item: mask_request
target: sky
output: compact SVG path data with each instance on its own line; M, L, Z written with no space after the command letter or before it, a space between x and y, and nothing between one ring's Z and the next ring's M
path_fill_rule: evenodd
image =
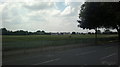
M0 5L0 22L2 22L2 24L0 24L1 27L4 27L8 29L9 30L15 31L18 30L32 31L43 30L47 32L74 32L72 31L77 32L94 32L94 30L84 30L81 28L77 27L78 23L77 21L79 16L80 8L84 1L84 0L79 1L81 2L72 2L69 0L56 1L52 1L52 2L49 0L45 1L47 0L42 1L38 0L24 0L24 2L19 0L1 0Z

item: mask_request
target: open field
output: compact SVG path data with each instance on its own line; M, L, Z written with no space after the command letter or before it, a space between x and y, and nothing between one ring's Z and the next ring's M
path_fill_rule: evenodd
M90 43L95 43L96 39L95 40L95 35L3 35L2 38L2 45L3 51L21 50L25 49L38 48L42 48L50 46L55 46L68 45L75 44ZM101 34L100 36L99 34L97 39L98 43L103 43L117 40L117 35L105 35Z

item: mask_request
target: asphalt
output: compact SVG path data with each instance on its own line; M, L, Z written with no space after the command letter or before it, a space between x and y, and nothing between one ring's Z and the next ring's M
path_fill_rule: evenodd
M119 43L117 41L116 43L112 43L96 46L91 46L79 48L78 46L78 48L74 48L65 50L61 50L57 51L56 50L52 51L40 52L28 54L27 53L22 55L19 55L14 57L2 58L2 64L5 65L118 65L118 47Z

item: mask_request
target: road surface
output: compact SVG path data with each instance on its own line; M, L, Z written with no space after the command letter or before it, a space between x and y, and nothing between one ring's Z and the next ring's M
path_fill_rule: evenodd
M81 47L70 49L58 51L54 50L55 51L39 52L35 53L27 54L22 55L8 58L3 58L3 62L2 60L3 65L117 65L118 63L118 47L119 43L111 43L111 44L95 46L91 46L85 47L79 48Z

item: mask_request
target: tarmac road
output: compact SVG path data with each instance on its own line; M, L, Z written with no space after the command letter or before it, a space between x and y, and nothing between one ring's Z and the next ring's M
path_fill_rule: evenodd
M107 44L96 46L91 46L79 48L80 47L76 48L70 49L58 51L54 50L55 51L40 52L28 54L17 56L10 58L12 57L8 58L10 57L6 58L3 58L3 62L2 60L3 65L117 65L118 63L118 47L119 43L110 43L112 44L109 44L105 45Z

